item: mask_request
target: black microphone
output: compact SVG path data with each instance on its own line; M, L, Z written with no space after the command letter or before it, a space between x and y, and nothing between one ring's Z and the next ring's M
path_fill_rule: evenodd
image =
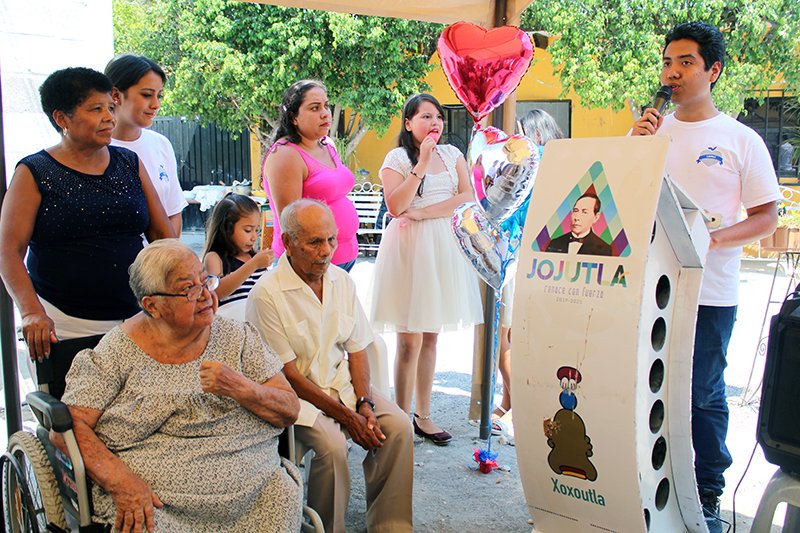
M661 116L664 110L670 101L673 92L670 86L664 85L657 91L652 107L656 109Z

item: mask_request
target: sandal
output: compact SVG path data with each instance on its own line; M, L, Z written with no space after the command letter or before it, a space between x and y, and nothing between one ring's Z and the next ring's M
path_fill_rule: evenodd
M500 405L499 405L494 408L492 412L492 416L496 416L497 418L501 418L508 414L510 410L507 410ZM502 414L498 415L494 412L497 411L499 410Z
M495 436L501 435L507 433L509 427L503 421L498 418L493 420L492 419L491 427L492 429L491 434ZM469 420L469 424L475 427L480 427L480 420Z

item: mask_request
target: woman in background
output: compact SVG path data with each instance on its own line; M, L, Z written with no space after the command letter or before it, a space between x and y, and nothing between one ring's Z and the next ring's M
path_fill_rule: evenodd
M388 153L380 171L388 211L395 218L385 230L376 260L370 311L371 324L377 332L397 331L397 355L395 367L395 395L397 404L407 413L411 413L412 396L416 390L414 423L415 433L439 445L448 444L453 437L431 420L431 398L436 359L436 345L439 332L483 322L477 276L463 257L450 227L454 210L465 202L474 201L465 159L456 147L438 143L444 124L442 107L432 95L418 94L408 99L403 110L403 123L398 147Z
M189 204L184 197L178 174L176 159L173 147L169 140L158 132L149 129L160 108L166 76L163 70L153 61L145 57L128 54L124 54L112 59L106 67L105 72L114 85L112 95L116 108L115 113L116 123L112 135L112 146L120 146L135 152L143 163L173 227L176 237L180 236L182 227L181 212Z
M501 404L493 409L492 416L492 432L497 435L507 429L505 422L511 422L510 359L511 359L510 348L514 282L512 278L503 289L502 300L504 304L501 308L500 319L501 330L498 362L503 382L503 395ZM531 140L540 148L540 157L546 144L549 140L565 138L553 116L539 109L533 109L524 115L521 120L522 133ZM528 210L531 193L511 217L502 223L502 229L508 231L512 240L521 236Z
M327 204L333 212L338 231L338 245L331 262L349 272L358 254L358 244L356 236L359 226L359 219L354 205L347 197L355 185L355 178L352 172L342 163L329 135L332 116L325 86L317 80L301 80L291 85L284 94L279 113L279 124L275 136L276 140L265 159L263 168L264 184L274 216L274 227L272 247L278 257L284 252L279 224L280 214L285 206L301 198L317 199Z

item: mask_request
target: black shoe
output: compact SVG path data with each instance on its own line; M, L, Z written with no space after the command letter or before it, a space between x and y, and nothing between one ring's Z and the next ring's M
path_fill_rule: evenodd
M430 439L435 444L440 446L449 444L452 439L452 435L443 430L443 431L433 434L429 434L420 429L416 422L416 418L423 419L429 419L431 416L420 416L414 413L413 427L414 427L415 434Z
M712 489L700 489L699 494L704 516L709 533L722 533L722 521L719 514L719 497Z

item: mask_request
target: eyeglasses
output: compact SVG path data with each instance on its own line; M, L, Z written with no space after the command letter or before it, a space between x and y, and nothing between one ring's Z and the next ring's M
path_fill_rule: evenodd
M217 276L209 275L204 283L190 287L187 292L180 294L158 293L154 293L149 296L181 297L185 297L188 302L193 302L198 300L201 296L204 289L212 291L219 287L220 278Z

